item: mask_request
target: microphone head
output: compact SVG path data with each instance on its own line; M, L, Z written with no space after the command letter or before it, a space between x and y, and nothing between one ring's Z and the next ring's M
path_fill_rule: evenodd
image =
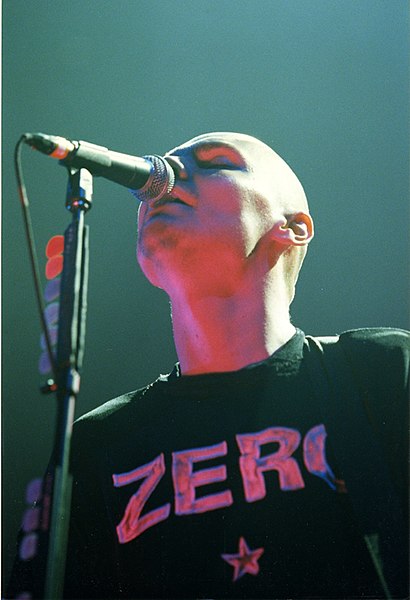
M152 166L151 173L147 181L142 188L131 190L132 194L140 201L158 200L172 191L175 183L175 174L169 163L162 157L158 155L146 155L142 157L153 165Z

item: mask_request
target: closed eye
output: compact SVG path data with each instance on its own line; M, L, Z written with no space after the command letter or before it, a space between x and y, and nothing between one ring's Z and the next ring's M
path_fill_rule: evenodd
M239 166L234 164L227 159L222 157L218 157L211 160L204 161L200 160L197 160L197 163L200 168L207 169L230 169L232 170L241 168Z

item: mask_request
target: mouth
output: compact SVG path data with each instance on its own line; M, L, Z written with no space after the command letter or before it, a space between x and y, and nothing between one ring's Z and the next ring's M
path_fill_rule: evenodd
M177 197L166 194L166 195L159 199L154 202L153 201L152 208L162 207L160 206L171 204L181 204L185 206L188 206L188 204L179 198Z
M178 197L174 197L167 195L153 202L146 202L145 215L148 220L154 217L164 215L164 216L173 214L173 213L177 214L182 209L177 209L173 210L172 207L174 205L181 205L186 208L190 206Z

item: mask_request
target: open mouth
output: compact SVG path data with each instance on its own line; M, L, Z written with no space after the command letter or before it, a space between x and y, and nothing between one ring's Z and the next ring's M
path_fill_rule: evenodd
M169 196L165 196L160 199L155 201L147 207L147 213L146 211L147 219L163 213L173 212L170 207L173 205L182 205L186 207L188 206L187 203L182 201L181 199Z
M188 204L180 199L180 198L168 195L166 195L161 198L153 203L153 207L155 208L166 204L182 204L186 206Z

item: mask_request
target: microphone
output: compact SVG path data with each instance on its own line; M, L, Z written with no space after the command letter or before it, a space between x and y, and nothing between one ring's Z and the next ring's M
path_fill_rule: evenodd
M27 133L23 135L23 141L33 148L43 153L59 160L60 164L68 167L85 168L93 175L100 176L129 188L136 198L141 201L157 200L170 193L175 183L175 175L171 166L163 157L156 155L149 155L138 157L112 151L100 146L84 141L73 141L57 136L48 135L40 133Z

